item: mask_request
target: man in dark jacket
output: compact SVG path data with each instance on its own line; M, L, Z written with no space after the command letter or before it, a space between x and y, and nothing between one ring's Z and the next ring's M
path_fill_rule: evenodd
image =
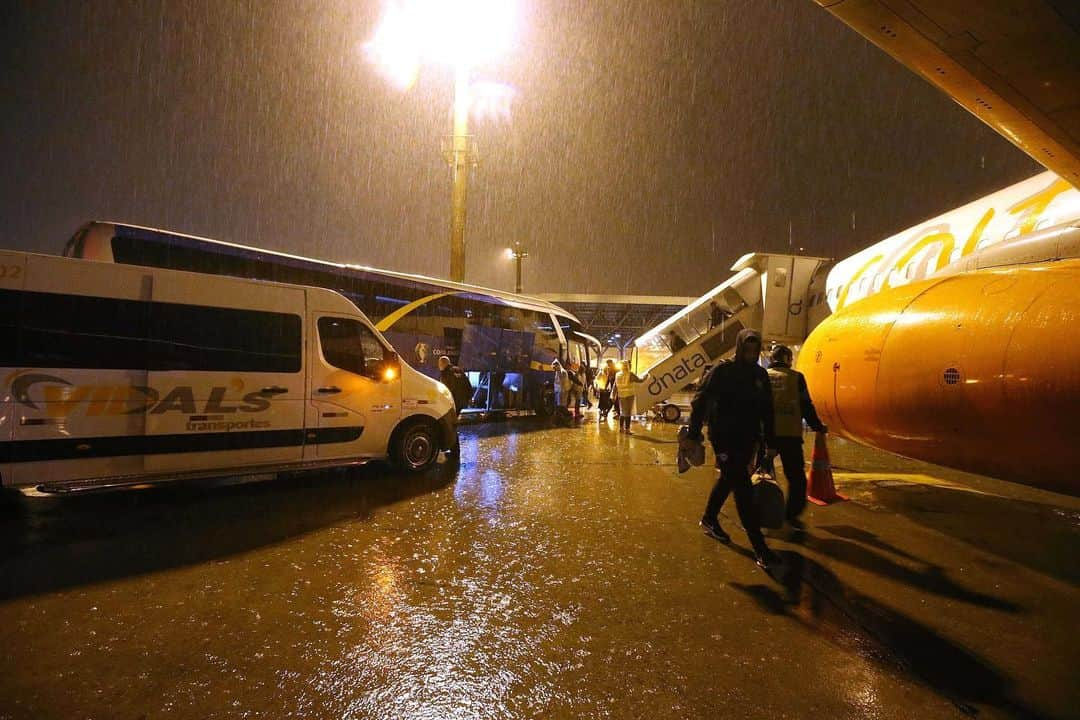
M803 524L799 517L805 508L807 484L803 446L802 423L804 419L809 427L816 432L827 432L827 428L819 418L809 394L804 376L791 368L793 352L782 344L773 348L768 374L771 383L775 415L775 426L776 442L774 446L780 456L785 476L789 485L786 514L789 525L797 529L803 529Z
M447 356L441 356L438 361L440 372L440 382L448 388L453 397L458 414L467 407L471 400L473 389L467 376L461 368L452 364Z
M779 560L769 549L761 532L750 474L759 446L763 440L771 455L775 446L773 404L768 374L758 363L761 350L761 337L755 330L745 329L738 333L734 357L715 366L694 396L688 434L689 439L702 441L702 424L708 421L710 441L716 456L717 480L710 494L700 524L707 535L725 543L731 538L719 525L718 514L729 494L734 491L738 514L753 548L757 564L766 569Z

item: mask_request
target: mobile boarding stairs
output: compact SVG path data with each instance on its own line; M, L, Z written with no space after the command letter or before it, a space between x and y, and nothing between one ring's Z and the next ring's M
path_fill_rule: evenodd
M731 268L735 274L665 321L643 334L635 342L635 351L654 355L658 352L664 356L639 374L644 382L631 386L639 413L653 407L668 422L676 422L683 412L677 404L667 402L674 393L699 380L703 372L733 350L738 332L745 328L760 329L764 345L773 342L795 345L801 344L808 333L808 290L816 272L828 261L824 258L790 255L751 253L740 258ZM673 353L669 350L672 333L687 344ZM713 301L723 311L724 321L713 325Z

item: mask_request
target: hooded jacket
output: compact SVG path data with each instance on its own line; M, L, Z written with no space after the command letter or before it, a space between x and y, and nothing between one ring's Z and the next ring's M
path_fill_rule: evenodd
M763 438L767 447L775 447L774 415L771 386L767 372L756 363L743 361L742 357L744 345L749 337L761 337L755 330L743 329L737 336L734 357L720 362L709 373L693 398L688 436L699 441L702 437L701 430L703 423L708 422L710 440L715 450L743 447Z

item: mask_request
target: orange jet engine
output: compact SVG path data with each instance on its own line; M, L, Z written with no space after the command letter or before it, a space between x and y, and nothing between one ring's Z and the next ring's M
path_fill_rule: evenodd
M806 375L810 393L824 421L840 436L896 454L1078 496L1080 489L1080 259L941 276L876 293L830 316L812 332L799 354L798 369Z

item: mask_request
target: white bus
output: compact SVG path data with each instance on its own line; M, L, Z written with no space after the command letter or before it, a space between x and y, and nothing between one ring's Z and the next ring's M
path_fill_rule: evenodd
M150 228L111 222L90 222L81 227L68 242L63 255L105 262L166 268L327 288L343 294L370 318L400 356L415 369L432 377L439 377L437 359L444 354L467 373L477 393L459 412L480 414L530 410L546 415L553 411L552 360L596 365L601 349L598 341L582 332L578 319L558 306L533 297L400 272L330 262Z
M0 481L3 485L61 492L190 477L272 472L356 463L387 457L409 471L425 470L436 461L440 450L456 448L456 413L447 388L401 362L390 345L351 301L325 289L0 250Z

